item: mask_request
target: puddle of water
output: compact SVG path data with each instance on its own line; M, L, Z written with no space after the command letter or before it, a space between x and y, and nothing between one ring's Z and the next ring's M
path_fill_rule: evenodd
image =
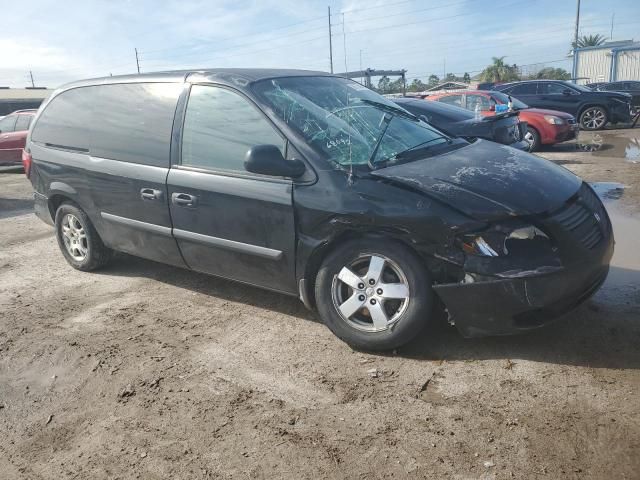
M580 132L579 136L576 142L571 144L566 144L566 149L589 153L599 157L606 157L619 158L631 163L640 164L640 138L628 138L611 135L604 133L592 133Z
M608 287L625 287L640 288L640 218L631 215L620 208L616 200L620 199L624 192L624 185L613 182L595 182L590 184L604 202L613 226L615 241L615 252L610 264L611 268L605 284Z
M590 185L598 195L606 204L608 200L616 200L621 198L624 193L625 186L623 184L616 182L591 182Z

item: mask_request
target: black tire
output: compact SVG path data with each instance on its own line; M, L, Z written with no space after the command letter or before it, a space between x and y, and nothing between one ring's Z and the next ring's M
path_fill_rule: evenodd
M418 256L406 246L393 240L364 238L346 242L327 256L317 274L315 286L316 305L319 313L324 322L335 335L355 348L372 351L391 350L406 344L418 335L429 322L433 315L433 292L431 288L432 283L429 273ZM376 293L365 291L383 292L374 288L352 289L338 279L338 275L344 267L360 262L367 268L365 274L357 273L367 282L366 273L370 273L370 255L385 259L382 280L392 278L387 283L405 283L409 286L407 300L396 300L392 298L380 301ZM356 295L365 299L362 309L355 312L353 320L349 320L339 312L335 298L340 289L345 289L349 292L346 296ZM390 318L395 321L382 330L376 331L363 331L362 329L375 328L372 316L367 307L369 301L374 307L396 312ZM396 275L394 269L399 269L403 279ZM371 326L367 325L367 313ZM405 305L396 309L397 304ZM384 283L375 284L384 287ZM376 298L379 304L375 307Z
M73 203L65 202L60 205L56 212L55 219L55 224L56 236L60 250L67 261L73 267L82 271L91 271L104 267L111 259L113 255L113 251L105 246L102 241L86 213ZM66 217L69 215L78 220L83 229L84 237L78 240L78 245L82 247L86 253L83 259L77 258L81 255L74 257L69 250L65 241L63 230L63 223L68 222L70 217Z
M607 112L604 108L596 106L591 106L584 109L580 114L579 120L580 122L580 128L585 130L592 131L603 129L606 125L608 121L608 116Z
M541 145L541 141L539 132L534 128L528 125L527 130L527 135L530 135L531 139L532 140L526 140L528 141L530 145L529 150L531 152L539 150L539 149Z

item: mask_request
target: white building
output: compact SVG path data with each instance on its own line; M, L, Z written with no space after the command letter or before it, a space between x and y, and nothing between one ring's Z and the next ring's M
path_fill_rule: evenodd
M625 80L640 80L640 42L628 41L608 42L599 46L579 48L574 51L573 61L572 76L580 84L599 82L609 82Z

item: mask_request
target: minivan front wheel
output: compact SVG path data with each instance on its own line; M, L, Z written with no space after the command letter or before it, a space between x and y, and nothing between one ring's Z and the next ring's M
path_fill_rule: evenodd
M85 212L72 203L63 203L56 211L55 221L56 235L59 247L68 263L75 268L82 271L91 271L102 267L108 263L112 256L112 251L104 245L97 232Z
M603 128L606 124L608 120L607 113L603 108L594 106L586 108L580 115L580 125L582 129L587 130L598 130Z
M328 256L319 270L316 280L316 304L321 317L334 334L354 347L369 350L389 350L408 343L424 328L432 314L433 296L430 277L419 258L404 244L374 239L362 239L348 242Z

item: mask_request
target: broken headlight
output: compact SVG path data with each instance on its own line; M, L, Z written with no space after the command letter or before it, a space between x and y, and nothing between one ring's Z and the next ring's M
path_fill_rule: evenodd
M517 253L523 248L533 248L535 244L544 245L550 245L549 237L541 230L534 226L530 225L526 225L513 227L496 225L492 228L482 232L464 235L460 238L462 250L467 254L488 257L497 257L506 256L512 253ZM523 240L526 245L523 245Z

